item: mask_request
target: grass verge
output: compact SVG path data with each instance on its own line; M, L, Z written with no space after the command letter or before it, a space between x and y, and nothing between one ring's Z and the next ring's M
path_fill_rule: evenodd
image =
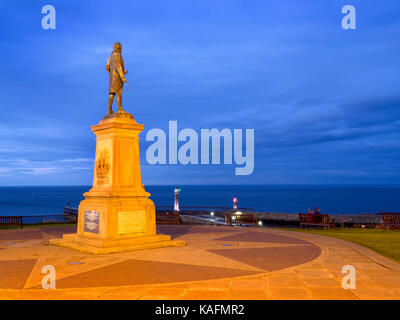
M328 230L304 229L300 230L286 229L289 231L305 232L306 233L315 234L346 240L359 244L395 261L400 262L400 231L385 231L382 229L344 229Z

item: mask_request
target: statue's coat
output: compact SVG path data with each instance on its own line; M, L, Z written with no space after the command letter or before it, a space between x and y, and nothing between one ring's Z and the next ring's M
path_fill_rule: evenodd
M110 71L109 78L109 93L117 93L122 90L123 86L123 81L120 79L124 78L124 62L121 53L114 51L110 56L107 62L106 68Z

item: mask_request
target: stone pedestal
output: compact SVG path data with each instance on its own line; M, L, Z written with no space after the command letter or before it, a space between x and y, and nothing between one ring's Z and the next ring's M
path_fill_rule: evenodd
M57 245L95 254L102 254L143 249L185 245L184 241L172 241L169 235L156 235L155 208L154 204L149 198L150 194L146 192L141 182L140 158L139 153L139 135L144 126L136 122L129 113L117 114L106 116L98 125L91 127L97 138L93 188L84 194L85 199L80 203L78 218L78 229L76 234L65 234L62 239L50 239L51 244Z

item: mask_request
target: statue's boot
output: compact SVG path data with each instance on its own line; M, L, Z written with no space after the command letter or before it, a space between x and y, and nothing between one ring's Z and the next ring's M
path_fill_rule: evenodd
M109 108L108 115L110 115L114 113L112 109L112 107L114 96L115 95L111 94L109 96L109 101L108 99L109 104Z
M118 111L118 113L125 113L125 112L122 107L122 97L121 95L117 95Z

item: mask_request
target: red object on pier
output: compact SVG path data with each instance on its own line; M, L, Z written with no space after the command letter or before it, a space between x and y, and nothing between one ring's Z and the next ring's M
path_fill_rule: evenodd
M233 199L233 209L238 209L238 200L235 196Z

